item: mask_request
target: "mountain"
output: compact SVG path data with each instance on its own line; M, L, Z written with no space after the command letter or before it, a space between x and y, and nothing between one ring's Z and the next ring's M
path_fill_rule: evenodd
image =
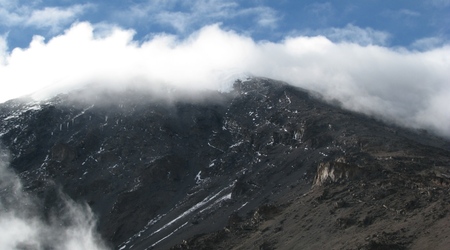
M0 105L0 140L10 155L10 166L19 177L25 193L37 198L33 208L43 221L50 221L64 212L64 201L69 199L78 204L87 204L97 219L96 230L111 249L426 249L445 249L450 243L450 198L448 194L450 182L450 142L424 131L415 131L384 123L375 118L343 110L338 105L323 102L318 95L271 79L253 78L235 82L233 91L226 93L212 92L196 97L164 101L139 91L101 92L82 100L91 90L80 90L39 102L23 99L12 100ZM3 202L14 194L11 189L2 189ZM27 241L21 246L35 246Z

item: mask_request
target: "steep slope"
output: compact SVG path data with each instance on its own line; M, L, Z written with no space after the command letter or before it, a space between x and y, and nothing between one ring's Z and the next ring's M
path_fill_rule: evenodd
M255 78L236 82L232 93L211 93L204 99L167 102L153 99L143 93L105 93L85 102L72 96L81 96L83 92L59 96L44 103L33 103L22 100L10 101L0 106L0 134L2 142L12 154L11 164L24 182L26 190L35 194L43 201L39 209L46 216L60 206L59 189L79 202L87 202L99 219L98 229L114 249L253 249L333 248L338 249L401 249L431 246L436 249L448 245L449 199L447 194L450 177L449 143L424 132L415 132L384 124L372 118L349 112L319 100L310 93L270 79Z

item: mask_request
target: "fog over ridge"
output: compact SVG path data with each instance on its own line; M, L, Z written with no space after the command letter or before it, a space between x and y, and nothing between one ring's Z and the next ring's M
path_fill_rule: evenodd
M399 48L392 48L376 45L366 35L361 43L356 40L335 42L324 36L297 36L287 37L280 42L256 41L249 37L231 30L224 30L219 24L206 26L184 39L168 34L155 34L143 43L133 40L134 31L112 26L99 26L84 22L75 24L64 33L47 41L38 36L34 37L28 48L18 48L8 51L4 38L0 38L0 81L6 90L0 93L1 102L24 95L35 93L33 97L39 99L72 89L84 84L105 84L110 88L119 90L137 85L157 94L168 88L175 88L186 94L207 90L228 90L235 79L245 75L268 77L320 93L325 99L339 101L345 108L378 117L408 127L429 129L450 138L450 71L450 44L422 51ZM356 27L349 27L354 33Z
M34 249L39 250L50 249L73 250L85 249L88 250L104 250L108 249L105 244L96 231L96 220L94 215L88 205L79 204L72 200L64 194L60 194L64 204L63 209L57 213L51 214L48 220L40 213L39 202L36 197L24 191L21 180L9 167L9 159L8 152L0 148L0 245L4 250L25 249Z

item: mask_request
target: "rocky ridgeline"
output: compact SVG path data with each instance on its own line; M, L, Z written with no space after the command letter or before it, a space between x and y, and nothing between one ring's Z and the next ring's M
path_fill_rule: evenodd
M372 118L349 112L319 100L316 95L270 79L253 78L236 82L231 93L210 93L201 99L188 99L170 102L157 100L143 93L102 93L89 100L81 100L82 92L63 95L42 103L33 103L23 100L8 101L0 106L0 139L11 153L11 165L19 174L28 192L36 194L42 201L41 213L47 214L61 202L56 190L60 190L79 202L87 202L98 218L98 230L113 249L299 249L421 249L428 247L438 249L450 245L449 210L450 157L449 142L421 132L411 131L384 124Z

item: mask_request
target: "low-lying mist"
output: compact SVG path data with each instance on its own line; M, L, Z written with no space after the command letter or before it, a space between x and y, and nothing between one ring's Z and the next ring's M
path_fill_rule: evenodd
M35 36L27 49L16 48L9 53L5 44L0 54L0 80L5 90L0 93L0 102L31 93L34 98L41 99L85 85L100 84L114 91L121 91L137 85L158 97L175 88L178 97L194 96L200 92L207 90L229 91L235 79L250 76L268 77L320 93L327 100L342 104L344 108L374 116L406 127L428 129L445 136L450 137L450 57L450 46L446 45L423 51L385 47L371 44L370 37L364 36L364 43L340 41L334 42L324 36L292 36L278 42L256 41L245 35L223 29L218 25L206 26L183 39L167 34L151 34L145 42L133 41L134 31L108 26L96 26L89 23L76 23L63 34L46 41L40 36ZM365 32L363 28L357 32Z
M39 200L34 196L27 193L23 190L22 184L19 178L12 170L8 168L8 155L5 150L0 149L0 247L5 250L26 249L42 250L49 249L74 250L105 250L107 247L96 232L96 221L94 215L88 206L76 203L68 197L61 194L64 203L59 211L50 214L49 218L40 213Z

